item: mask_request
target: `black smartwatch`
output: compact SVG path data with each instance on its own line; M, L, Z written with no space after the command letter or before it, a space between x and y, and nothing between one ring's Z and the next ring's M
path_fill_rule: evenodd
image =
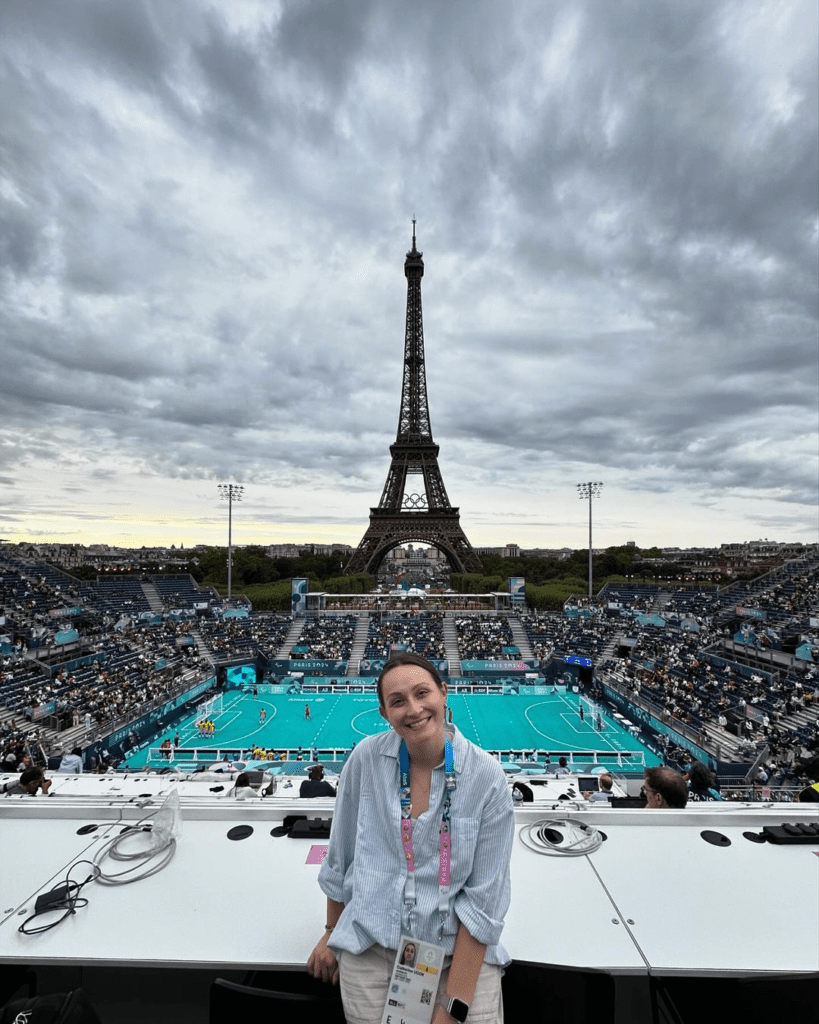
M445 994L441 1004L453 1019L461 1024L466 1021L470 1007L468 1003L457 997L450 997Z

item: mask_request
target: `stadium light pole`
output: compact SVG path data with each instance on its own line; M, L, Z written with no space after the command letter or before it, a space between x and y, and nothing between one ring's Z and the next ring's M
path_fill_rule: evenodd
M234 501L239 502L242 498L244 488L242 485L230 484L217 484L221 499L228 501L229 507L229 529L227 566L228 570L228 602L232 597L232 505Z
M578 497L582 500L588 500L589 504L589 550L588 573L588 595L591 600L592 596L593 581L592 540L592 506L594 497L600 497L603 482L597 481L591 481L589 482L577 484Z

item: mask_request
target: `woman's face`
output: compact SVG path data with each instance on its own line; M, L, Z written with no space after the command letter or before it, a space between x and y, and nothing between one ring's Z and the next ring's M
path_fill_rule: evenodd
M410 964L414 961L416 953L416 948L414 944L409 943L404 947L403 960L403 964Z
M408 747L436 739L443 729L447 694L446 684L439 685L427 670L412 664L395 666L382 679L383 706L380 710L381 714L407 743Z

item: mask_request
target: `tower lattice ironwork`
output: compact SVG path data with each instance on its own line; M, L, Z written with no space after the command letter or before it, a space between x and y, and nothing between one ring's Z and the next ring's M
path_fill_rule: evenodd
M346 573L367 572L374 575L387 552L398 545L411 542L428 543L444 553L456 572L480 571L481 564L460 525L459 509L450 505L438 463L439 446L434 442L431 429L426 381L421 291L421 282L424 272L423 254L416 249L415 221L413 221L412 249L406 255L404 270L408 282L402 391L398 429L395 443L390 446L391 464L378 506L370 510L370 525L345 569Z

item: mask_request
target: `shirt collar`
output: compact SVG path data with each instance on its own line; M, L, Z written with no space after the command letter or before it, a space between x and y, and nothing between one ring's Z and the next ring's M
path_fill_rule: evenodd
M467 742L453 723L445 723L445 730L452 741L454 760L454 766L456 774L460 774L463 770L464 758L467 747ZM391 729L386 735L384 745L381 751L382 756L391 757L397 761L401 743L401 737L395 730ZM444 767L443 760L436 768Z

